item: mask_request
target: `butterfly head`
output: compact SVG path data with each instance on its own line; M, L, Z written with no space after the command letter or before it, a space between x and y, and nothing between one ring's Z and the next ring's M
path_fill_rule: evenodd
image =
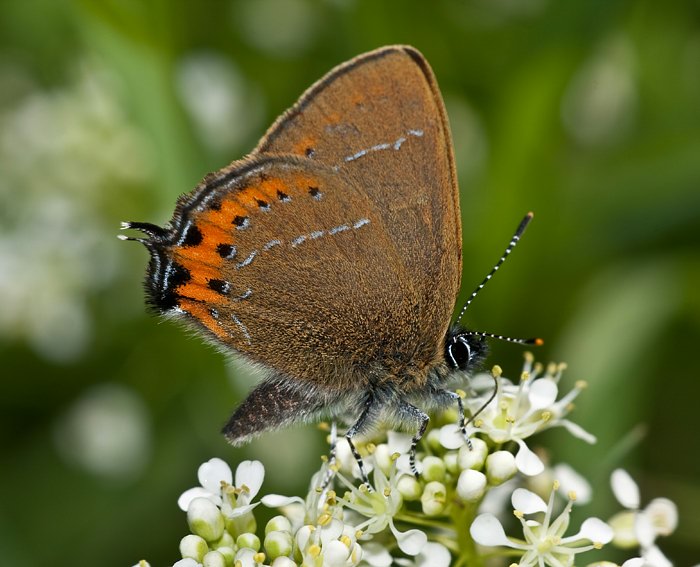
M486 357L488 352L488 346L484 337L469 332L458 326L453 326L447 334L445 341L445 359L449 367L454 371L461 371L469 373L478 368Z

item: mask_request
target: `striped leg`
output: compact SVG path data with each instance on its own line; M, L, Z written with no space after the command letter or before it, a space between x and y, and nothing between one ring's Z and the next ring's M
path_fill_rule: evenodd
M416 468L416 453L417 445L422 438L426 430L430 420L427 414L413 405L402 400L399 404L398 410L402 421L409 422L418 423L419 427L412 440L409 456L411 470L415 477L419 479L419 474Z

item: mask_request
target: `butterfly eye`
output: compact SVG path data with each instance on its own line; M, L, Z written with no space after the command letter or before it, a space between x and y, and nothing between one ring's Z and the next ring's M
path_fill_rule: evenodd
M465 337L457 336L452 339L448 344L447 349L447 358L452 367L456 369L465 370L468 366L472 359L472 350L466 338Z

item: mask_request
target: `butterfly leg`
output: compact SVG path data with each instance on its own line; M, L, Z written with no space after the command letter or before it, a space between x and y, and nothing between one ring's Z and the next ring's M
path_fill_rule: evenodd
M373 396L369 396L364 403L364 408L359 418L348 430L345 435L347 441L354 457L358 465L362 481L367 487L371 488L361 455L355 446L352 440L354 437L362 432L375 420L379 404L378 404Z
M409 456L409 460L411 471L417 479L419 475L416 466L416 453L417 445L422 438L426 430L430 420L427 414L415 406L402 400L399 404L398 410L401 421L407 422L418 423L419 425L417 432L413 435Z
M332 420L330 434L330 446L327 464L327 470L321 485L321 489L325 491L331 482L335 474L335 468L337 457L337 426L335 421Z
M464 405L461 396L455 392L445 391L446 394L457 404L459 416L458 425L468 447L470 451L474 449L466 429L467 422L465 420L464 409Z

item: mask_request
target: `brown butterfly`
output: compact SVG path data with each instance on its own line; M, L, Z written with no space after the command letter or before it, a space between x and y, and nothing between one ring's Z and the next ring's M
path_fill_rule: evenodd
M426 412L457 404L460 410L462 432L466 435L461 398L447 387L455 379L474 369L486 354L485 333L467 331L458 324L450 326L461 278L461 228L457 180L448 121L436 80L425 58L411 46L391 46L365 53L337 67L312 86L274 123L251 155L205 177L192 193L179 198L172 221L164 229L148 223L124 223L123 227L143 231L148 238L137 238L150 252L146 286L149 303L163 314L179 316L221 345L267 370L267 376L234 412L223 432L235 446L261 433L295 423L336 417L352 424L345 435L357 459L364 481L367 477L352 439L382 421L415 432L410 458L415 473L415 449L430 420ZM532 216L525 217L502 259L473 294L458 317L512 249ZM505 339L530 344L536 340Z

